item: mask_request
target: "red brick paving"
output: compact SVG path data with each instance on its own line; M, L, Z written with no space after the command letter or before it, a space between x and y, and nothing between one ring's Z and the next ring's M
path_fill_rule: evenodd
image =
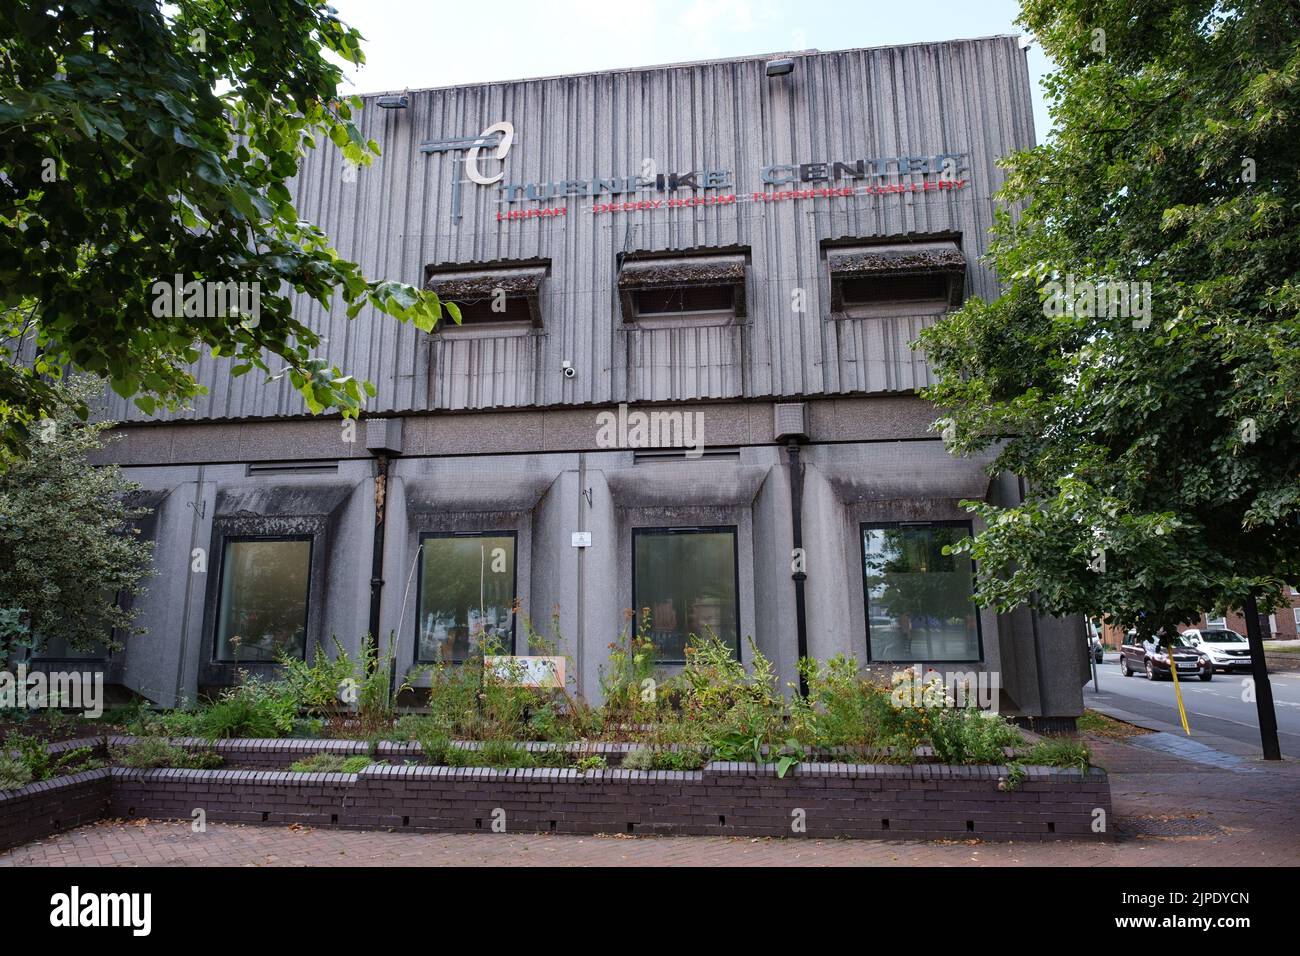
M1073 842L1038 843L926 842L721 838L591 837L497 834L434 834L210 824L206 833L192 833L188 822L103 822L0 854L0 867L43 865L166 866L295 866L582 865L883 866L906 864L948 866L988 865L1159 866L1300 865L1300 763L1252 764L1248 773L1211 769L1158 753L1142 752L1121 743L1093 739L1094 759L1111 771L1118 839L1107 843ZM1200 835L1164 836L1154 834L1182 829Z

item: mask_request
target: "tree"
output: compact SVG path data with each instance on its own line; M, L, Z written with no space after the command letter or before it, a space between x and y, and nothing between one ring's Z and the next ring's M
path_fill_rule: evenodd
M82 376L57 389L61 399L54 416L37 424L29 454L21 456L0 449L0 663L19 644L39 650L56 638L77 651L89 651L97 645L113 645L112 635L136 633L131 598L143 592L143 581L151 571L152 543L142 540L133 522L144 513L128 506L126 495L135 488L116 466L91 466L86 456L99 449L112 422L85 423L76 412L100 390L96 381Z
M1007 507L967 503L988 525L963 547L979 562L979 600L1005 609L1032 600L1047 614L1078 612L1150 635L1170 635L1204 610L1277 604L1284 584L1300 578L1300 125L1300 4L1249 0L1229 6L1207 0L1025 0L1020 18L1059 67L1046 83L1054 131L1046 145L1010 157L1002 198L1019 209L998 211L991 257L1005 288L993 302L973 300L921 337L938 377L927 396L950 411L943 427L951 449L964 453L995 446L993 469L1014 471L1026 481L1024 503ZM1264 735L1273 710L1257 634L1257 692Z
M353 416L373 389L313 354L320 337L291 312L291 293L302 293L327 307L337 292L352 319L367 304L428 331L442 315L438 297L400 283L369 279L334 251L321 231L298 216L287 185L305 153L326 138L352 163L368 164L379 148L353 125L360 99L339 97L341 70L326 55L361 64L360 34L337 20L331 7L314 0L66 0L57 4L5 4L0 10L0 443L19 451L30 441L30 428L59 401L52 383L66 366L96 374L148 413L160 403L173 407L201 392L189 368L203 350L235 359L234 373L287 374L313 413L336 407ZM175 278L211 291L245 284L241 302L187 295L179 312L157 308Z

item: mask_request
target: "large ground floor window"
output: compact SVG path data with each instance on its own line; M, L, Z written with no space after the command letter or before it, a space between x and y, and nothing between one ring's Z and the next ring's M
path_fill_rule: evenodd
M226 539L222 559L215 655L217 661L274 661L281 651L301 659L305 654L312 546L311 537L240 537Z
M737 552L737 540L735 527L712 528L646 528L633 530L633 599L639 621L648 613L651 637L657 649L657 659L666 663L684 662L688 636L713 634L739 652Z
M425 534L421 539L417 634L417 662L461 663L468 658L474 645L489 641L497 642L504 653L514 654L514 608L516 593L516 535L512 531L465 534Z
M978 609L973 600L974 575L972 562L967 554L943 554L943 548L971 534L969 523L863 524L861 528L870 660L895 662L978 661L982 656Z

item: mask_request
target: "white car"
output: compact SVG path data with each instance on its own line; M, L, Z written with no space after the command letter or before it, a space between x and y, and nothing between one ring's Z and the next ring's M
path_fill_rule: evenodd
M1209 657L1216 671L1228 672L1235 671L1249 671L1252 665L1248 639L1244 636L1227 628L1206 628L1204 629L1190 629L1182 633L1183 639Z

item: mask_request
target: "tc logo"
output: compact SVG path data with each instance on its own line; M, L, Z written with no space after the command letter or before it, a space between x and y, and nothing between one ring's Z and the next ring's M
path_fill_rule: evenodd
M479 166L482 150L494 146L496 159L504 160L512 147L515 136L514 125L506 120L489 125L478 137L465 137L431 141L420 144L419 151L423 153L440 153L462 150L466 151L464 157L457 162L463 162L465 175L469 181L481 185L493 185L504 177L504 169L490 177L483 174ZM457 223L461 218L461 201L459 184L464 180L455 177L451 217Z

